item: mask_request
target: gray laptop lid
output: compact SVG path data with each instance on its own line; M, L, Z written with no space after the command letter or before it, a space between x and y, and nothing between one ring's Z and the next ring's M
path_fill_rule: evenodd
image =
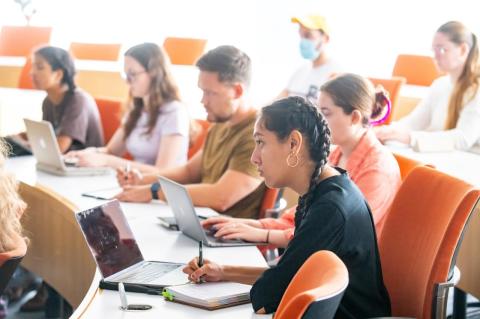
M170 206L174 214L180 231L186 235L198 241L209 242L195 212L194 206L188 193L185 187L173 181L160 176L159 180L161 187Z
M76 218L89 247L104 278L116 273L144 260L133 234L117 200L114 200L99 206L77 213Z
M56 139L51 123L46 121L35 121L27 119L24 119L25 124L30 145L31 145L32 151L38 163L58 168L65 169L65 166Z

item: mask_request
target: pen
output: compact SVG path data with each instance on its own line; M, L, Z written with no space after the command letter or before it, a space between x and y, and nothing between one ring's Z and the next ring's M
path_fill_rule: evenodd
M130 173L131 167L130 162L127 162L127 163L124 170L125 174L124 179L127 180L128 180L128 174Z
M201 241L199 241L199 252L198 265L200 269L203 265L203 242Z
M200 269L203 265L204 264L203 259L203 242L201 241L199 241L199 252L198 265ZM205 282L202 278L202 276L200 276L198 283L202 283Z

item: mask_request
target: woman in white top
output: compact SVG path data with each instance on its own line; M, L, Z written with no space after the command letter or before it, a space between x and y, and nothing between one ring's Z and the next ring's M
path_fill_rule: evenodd
M136 168L143 172L157 171L157 167L165 168L179 165L185 163L187 159L189 130L189 118L185 107L180 101L178 89L170 72L168 62L163 51L158 45L151 43L144 43L131 48L125 53L124 68L127 82L130 87L131 106L130 110L106 147L100 148L91 148L77 152L71 152L68 156L76 156L80 166L107 166L115 168L126 167ZM121 157L127 152L133 157L133 162Z
M439 69L447 74L434 81L426 98L408 116L389 126L377 127L376 132L378 138L383 141L390 140L396 140L420 149L425 148L439 150L449 150L454 148L464 150L480 146L480 95L478 91L480 74L478 60L479 50L476 36L461 23L456 21L444 23L437 31L433 40L434 57Z

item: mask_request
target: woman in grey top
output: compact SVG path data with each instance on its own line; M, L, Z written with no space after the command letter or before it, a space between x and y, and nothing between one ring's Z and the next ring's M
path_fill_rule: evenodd
M46 46L34 51L32 64L31 75L33 83L36 88L47 92L47 96L44 100L42 106L43 120L50 122L53 126L60 150L63 153L72 150L76 150L83 149L87 147L98 147L104 144L103 136L98 109L94 100L88 93L76 87L74 80L75 70L73 59L67 51L58 47ZM26 134L20 134L21 138L26 138Z
M127 82L130 88L130 109L123 121L106 147L100 148L92 148L79 152L73 152L68 155L78 157L80 166L107 166L115 168L130 166L144 172L156 171L157 167L166 168L184 163L187 159L189 124L189 118L185 107L180 101L178 90L169 69L168 62L162 50L158 45L151 43L144 43L131 48L125 53L124 68ZM127 152L133 157L133 161L122 158Z

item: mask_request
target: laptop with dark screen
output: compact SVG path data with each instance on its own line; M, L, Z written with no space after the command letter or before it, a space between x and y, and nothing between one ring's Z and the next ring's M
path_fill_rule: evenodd
M189 282L187 276L182 272L183 264L153 261L145 261L121 208L118 201L114 200L87 210L76 213L76 219L79 225L103 278L103 282L113 284L113 287L106 286L105 288L116 288L118 282L123 282L127 289L130 285L157 288Z

